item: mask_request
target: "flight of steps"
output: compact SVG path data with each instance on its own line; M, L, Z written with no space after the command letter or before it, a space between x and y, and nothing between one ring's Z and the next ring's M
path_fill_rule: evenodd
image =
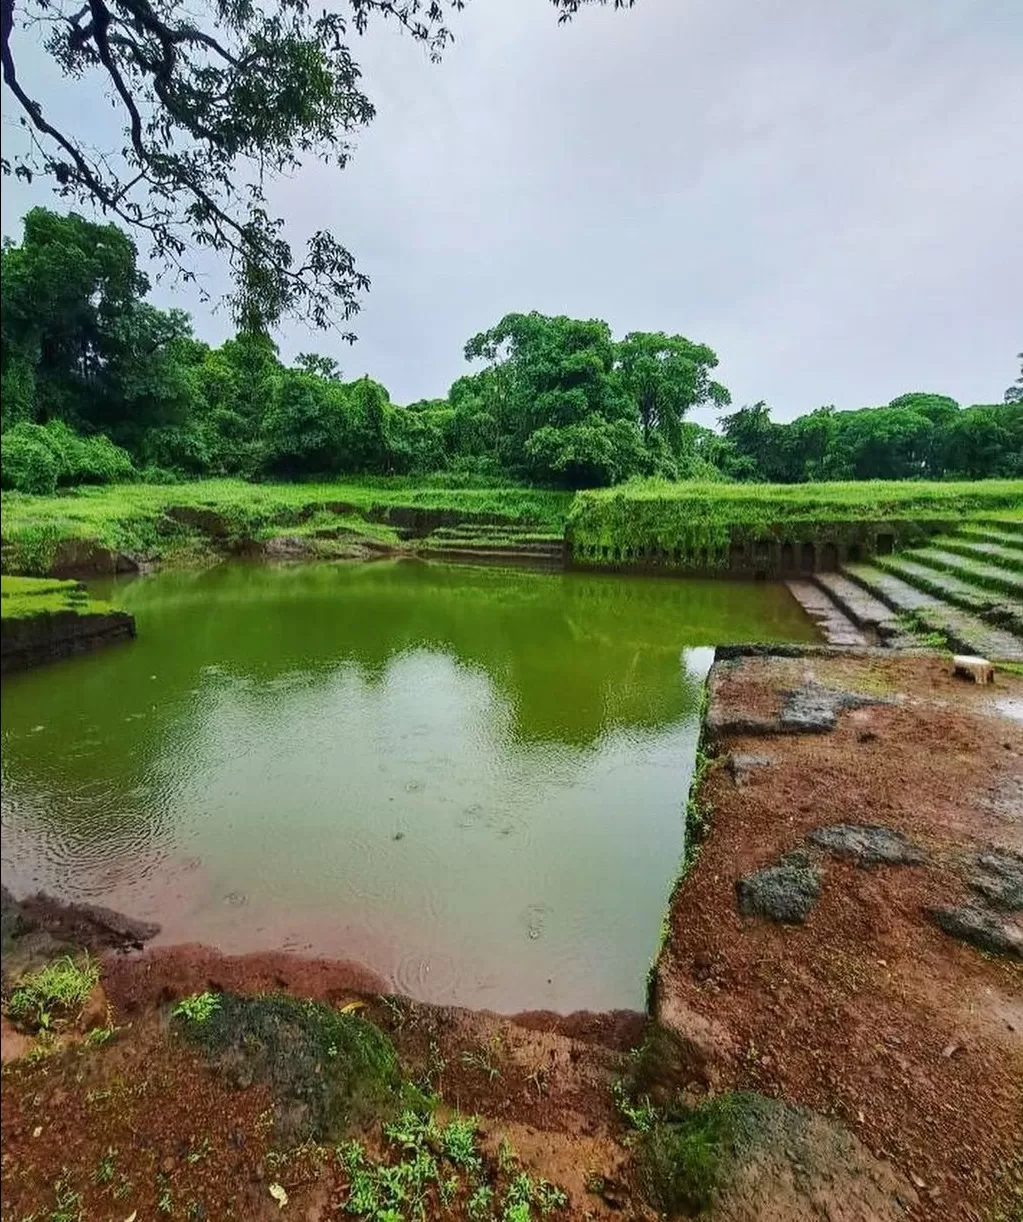
M856 623L874 632L881 643L902 644L911 629L943 636L952 648L1002 661L1023 662L1023 519L1004 517L967 522L954 533L931 540L927 546L876 558L870 563L846 564L839 574L819 574L816 581Z
M439 527L416 541L416 551L429 557L480 562L526 564L559 569L564 566L565 548L563 536L544 532L528 525L514 524L498 525L465 523L455 526Z

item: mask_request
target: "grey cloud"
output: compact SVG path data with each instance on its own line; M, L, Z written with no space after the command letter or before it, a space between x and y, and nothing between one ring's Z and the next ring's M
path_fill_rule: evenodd
M473 0L453 22L458 40L438 67L409 41L379 30L357 47L379 117L361 137L352 167L340 175L315 166L275 189L276 202L300 232L330 226L351 248L374 284L355 326L361 339L353 350L290 325L280 337L286 355L311 347L336 352L348 374L371 373L388 385L396 402L440 394L466 369L460 353L466 339L510 310L533 309L607 318L618 333L637 328L677 330L715 346L736 402L767 398L782 419L830 401L843 408L882 402L907 389L937 388L966 402L990 401L1015 377L1013 357L1023 344L1019 286L1023 279L1023 163L1018 132L1023 126L1023 7L1014 0L856 0L766 0L641 0L632 12L587 11L560 28L546 0ZM3 196L3 231L14 232L21 210L44 196L10 185ZM222 336L228 320L195 305L197 328ZM164 285L156 296L182 304L182 295ZM223 270L213 265L209 285L224 286ZM97 127L110 120L97 103Z

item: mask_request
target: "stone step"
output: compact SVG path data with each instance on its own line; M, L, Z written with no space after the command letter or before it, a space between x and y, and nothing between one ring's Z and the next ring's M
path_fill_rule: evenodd
M481 551L488 552L497 552L512 551L517 553L541 555L561 558L564 554L564 545L559 541L504 540L491 538L476 540L460 538L437 538L432 535L418 541L417 551L455 550L469 552Z
M1016 535L1023 535L1023 515L995 514L970 519L969 526L975 525L984 527L989 526L1000 531Z
M837 604L819 584L804 578L786 581L786 587L817 625L826 643L834 646L863 647L874 643L870 634L857 626L844 610Z
M938 546L912 550L907 554L910 559L934 569L949 572L970 584L981 586L1006 594L1017 599L1023 599L1023 574L992 564L982 562Z
M422 549L419 554L432 560L446 560L501 564L502 563L528 565L557 569L565 565L562 551L554 552L527 551L520 548L489 548L477 547L437 546L432 548Z
M1023 662L1023 641L1008 631L991 626L976 616L911 585L893 574L869 564L849 564L842 571L876 598L897 612L910 617L925 630L942 634L954 649L1000 661Z
M959 529L955 537L965 541L979 541L996 544L1023 558L1023 532L1015 534L1001 527L978 525L968 523Z
M890 607L869 593L860 585L841 573L817 573L814 579L816 583L847 616L863 631L878 642L905 643L909 636Z
M969 536L956 534L955 536L936 538L931 545L940 549L957 554L978 564L987 564L1017 572L1023 572L1023 546L1008 546L989 540L976 539Z
M534 525L522 523L487 524L461 523L456 525L438 527L429 533L434 537L443 537L454 536L467 537L479 535L489 537L503 536L514 537L526 536L560 540L562 536L554 532L544 531Z
M976 586L946 571L932 568L915 561L913 552L875 558L874 564L885 571L891 573L920 590L978 616L986 622L1023 636L1023 603L1012 599L1002 593Z

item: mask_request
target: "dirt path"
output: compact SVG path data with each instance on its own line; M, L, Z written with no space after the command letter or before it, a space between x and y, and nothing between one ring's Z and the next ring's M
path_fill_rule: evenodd
M657 1018L688 1038L690 1089L740 1087L784 1097L841 1119L877 1156L891 1161L917 1189L911 1216L944 1220L976 1218L1014 1182L1018 1211L1023 1203L1023 893L1023 681L1001 673L991 689L951 679L947 663L937 657L874 657L740 658L716 663L711 675L709 719L715 756L698 800L711 811L712 831L689 875L676 890L655 986ZM943 933L932 913L966 910L966 926L1006 939L1008 953L989 954ZM817 829L875 824L898 834L833 832L811 839ZM918 864L869 864L880 854Z

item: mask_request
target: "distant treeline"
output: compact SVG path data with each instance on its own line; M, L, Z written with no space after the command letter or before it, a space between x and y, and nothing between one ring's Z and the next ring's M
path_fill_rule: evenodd
M708 346L662 333L634 332L617 341L606 322L513 313L466 343L465 356L483 367L454 382L446 398L394 406L385 388L368 377L346 382L333 358L306 353L286 367L268 335L243 333L215 348L195 338L186 313L153 307L133 242L121 229L38 208L25 216L22 243L4 243L0 276L0 374L2 378L2 481L4 488L47 493L62 485L137 479L164 481L210 475L295 479L366 474L446 474L462 482L515 479L553 486L597 488L638 476L689 479L779 481L1013 476L1023 474L1023 382L1007 391L1004 403L963 408L943 395L905 394L885 407L844 412L824 407L787 425L773 423L763 403L722 415L720 434L685 419L695 406L730 407L730 393L712 377L718 358Z

